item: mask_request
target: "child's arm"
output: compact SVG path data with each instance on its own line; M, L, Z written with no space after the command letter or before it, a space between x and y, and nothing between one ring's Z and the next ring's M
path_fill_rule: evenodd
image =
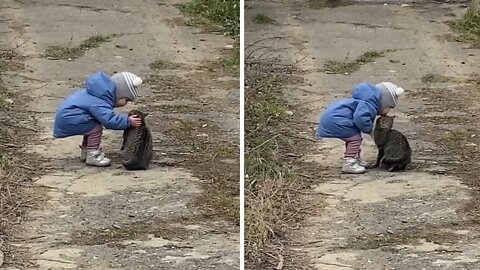
M123 130L127 129L130 125L128 115L116 115L112 108L107 106L97 105L91 107L89 111L94 117L98 121L107 129L119 130Z
M371 134L373 130L373 124L372 117L374 120L375 114L375 113L371 111L371 110L365 103L361 102L357 104L357 106L355 111L353 115L353 121L356 126L360 129L360 131L366 134Z

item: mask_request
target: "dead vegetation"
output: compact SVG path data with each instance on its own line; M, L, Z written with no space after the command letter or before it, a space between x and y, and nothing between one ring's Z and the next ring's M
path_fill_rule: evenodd
M233 114L238 114L238 100L235 105L226 103L225 97L212 97L210 93L214 88L217 92L232 89L238 89L238 80L221 81L222 77L238 78L240 58L239 49L240 17L240 6L238 0L215 1L209 0L194 0L185 4L176 5L188 18L187 25L200 26L209 31L220 31L232 37L234 45L232 50L227 52L218 60L203 63L188 75L183 76L172 76L160 74L149 76L146 81L151 85L156 98L150 102L150 109L166 114L166 119L156 119L158 126L163 126L168 142L168 147L176 150L165 154L175 160L176 165L188 169L204 182L204 193L193 201L196 207L202 208L207 216L211 217L218 216L226 218L239 224L239 152L238 135L226 130L217 122L212 122L212 115ZM156 61L149 66L155 70L181 68L174 63L163 61ZM170 102L170 104L154 104L156 99Z
M0 50L0 72L13 71L20 70L24 68L24 65L22 61L23 59L15 50L9 49L11 50Z
M26 212L31 209L36 207L43 201L44 197L43 191L38 189L32 182L35 177L38 177L45 173L46 167L45 161L33 154L29 154L27 158L25 153L19 151L27 142L31 142L36 130L24 109L23 103L26 99L26 97L15 95L7 90L8 86L4 84L2 78L6 75L1 71L15 70L24 66L15 50L4 50L0 55L0 62L6 65L0 72L0 109L2 113L0 129L0 242L3 246L0 244L0 252L5 252L5 259L4 263L7 265L19 265L24 263L15 248L9 244L13 237L17 225L21 224Z
M186 168L193 172L194 176L198 177L204 181L204 194L193 201L194 205L205 210L205 214L209 216L222 216L239 224L239 152L238 135L224 129L220 123L212 121L220 115L225 114L234 118L238 110L238 103L233 109L231 104L226 103L224 97L213 97L208 94L213 89L238 89L238 81L234 80L223 81L218 79L224 77L238 77L238 68L225 68L217 63L204 63L204 65L184 77L159 74L147 77L147 81L151 87L155 96L149 98L149 110L159 112L166 116L161 119L151 119L152 125L162 126L162 131L167 137L166 142L161 146L176 150L166 151L166 156L175 160L175 166Z
M480 46L480 17L476 15L476 13L470 10L469 10L462 19L448 22L447 23L456 33L455 40L459 42L465 42L473 44L476 47Z
M155 237L173 241L177 240L178 241L184 240L190 236L191 232L183 227L192 222L184 217L176 220L163 220L145 221L128 224L113 225L112 227L95 229L90 231L77 231L72 234L70 244L81 245L102 245L106 244L111 245L122 245L125 240L148 240L149 237Z
M149 67L153 70L173 69L177 69L181 67L181 65L177 63L166 60L159 59L149 64Z
M239 145L233 142L222 141L221 129L213 123L205 119L193 119L189 120L181 119L177 119L172 122L168 121L170 128L168 132L170 138L179 144L183 145L191 153L190 157L182 162L182 166L191 170L198 178L208 180L208 184L204 188L204 194L193 202L197 206L202 205L211 207L203 207L208 215L225 217L236 222L240 222L239 218L239 188L238 184L239 174L238 163L239 165Z
M333 8L334 8L351 5L353 4L353 1L343 0L309 0L307 4L308 7L314 9Z
M81 56L85 54L85 52L91 49L99 47L103 43L111 41L111 39L116 35L110 35L106 36L100 35L95 35L83 41L77 46L50 46L46 48L45 53L45 57L54 60L59 60L57 59L66 60L72 60Z
M253 21L254 22L258 24L270 24L274 22L274 20L267 15L260 13L259 13L254 16Z
M304 133L306 127L295 123L294 118L304 112L294 110L283 97L282 89L288 84L292 84L297 80L295 67L289 64L284 65L279 63L279 59L259 57L254 57L255 53L246 53L249 57L246 62L245 73L245 164L246 168L245 181L245 233L246 267L250 269L268 269L278 267L286 269L299 269L295 263L300 257L293 258L293 253L289 246L290 240L288 236L291 231L299 226L309 206L304 205L300 196L309 183L308 173L317 174L321 168L310 168L308 164L298 162L298 157L308 152L313 142L298 135ZM256 50L253 45L249 50Z
M351 62L346 61L346 62L333 61L329 61L324 64L323 69L324 73L335 74L347 74L352 73L358 70L361 66L375 61L375 59L385 56L385 52L372 51L368 51L359 56L358 58Z
M226 66L239 68L240 62L240 0L224 0L220 1L214 0L193 0L185 4L178 4L177 6L188 18L187 25L196 26L200 26L208 31L217 32L222 32L227 35L231 36L234 40L233 49L229 54L221 59L219 63Z
M421 81L424 83L440 83L449 82L450 80L450 78L449 77L438 74L432 73L431 73L424 75L421 79Z
M418 245L422 241L430 242L438 244L455 243L459 240L460 236L452 232L443 231L442 228L437 228L431 226L422 228L417 227L405 228L401 230L393 231L388 231L378 234L367 234L359 236L354 236L350 238L347 245L343 248L347 249L362 250L366 250L377 249L385 247L394 247L404 245ZM454 227L452 226L458 227L459 226L450 224L448 228Z
M479 149L480 143L479 125L477 120L478 116L476 110L480 96L478 89L480 85L480 79L476 73L467 78L450 78L450 82L455 83L448 88L427 87L412 91L411 96L422 100L424 105L412 111L419 116L414 120L423 127L417 133L420 139L434 143L435 147L430 149L429 156L445 157L437 160L436 164L449 168L444 172L461 178L463 182L471 188L471 201L463 207L464 213L475 222L480 222L480 195L479 191L480 181L477 176L480 166L478 162L480 155ZM445 116L435 116L439 114Z

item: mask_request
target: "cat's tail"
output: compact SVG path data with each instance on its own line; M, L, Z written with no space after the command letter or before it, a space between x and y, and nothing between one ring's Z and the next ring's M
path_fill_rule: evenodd
M402 155L403 156L395 157L385 157L382 162L386 164L393 164L401 162L405 160L406 158L406 156Z
M389 155L385 155L384 159L383 159L382 163L389 164L393 164L402 163L406 161L409 163L411 159L411 150L407 152L400 155L394 156Z
M134 166L134 161L133 159L129 159L127 160L123 160L122 163L123 166L128 169L128 168L132 167L133 164Z

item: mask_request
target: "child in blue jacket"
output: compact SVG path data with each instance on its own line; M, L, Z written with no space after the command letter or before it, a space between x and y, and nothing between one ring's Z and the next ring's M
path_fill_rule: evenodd
M361 161L360 157L362 137L361 133L372 134L375 119L377 115L385 115L389 113L390 109L395 107L398 101L398 97L404 93L404 89L389 82L383 82L375 85L367 83L361 83L355 86L352 92L352 98L337 101L329 105L322 115L316 133L317 139L326 138L337 138L345 141L345 145L344 162L342 166L342 172L357 174L364 173L366 164Z
M101 151L100 145L102 136L103 128L118 130L125 130L130 126L137 127L141 125L141 120L135 116L121 115L116 115L113 108L125 106L129 101L133 101L138 95L138 90L143 81L134 74L127 72L122 72L109 77L106 73L98 72L88 77L85 82L85 87L76 91L65 99L60 105L56 113L53 134L54 138L63 138L78 135L83 135L83 142L81 146L81 157L82 161L89 165L104 167L110 165L111 161Z

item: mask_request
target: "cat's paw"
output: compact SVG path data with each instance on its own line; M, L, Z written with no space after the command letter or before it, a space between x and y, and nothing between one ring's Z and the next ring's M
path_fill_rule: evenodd
M379 167L379 163L375 163L373 164L371 164L364 167L367 169L374 169Z

